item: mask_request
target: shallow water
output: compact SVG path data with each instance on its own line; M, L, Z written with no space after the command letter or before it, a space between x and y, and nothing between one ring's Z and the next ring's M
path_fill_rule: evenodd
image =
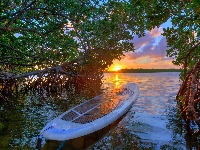
M93 148L99 147L103 147L106 149L156 149L163 149L167 148L172 149L186 149L186 143L182 133L176 133L173 126L177 126L180 125L178 118L169 118L175 116L177 112L176 105L175 96L180 86L179 77L179 73L127 73L121 74L105 74L105 79L104 86L111 86L111 82L115 86L119 86L128 82L134 82L139 85L140 90L138 99L129 112L118 125L115 129L111 130L109 134L96 144ZM178 122L171 122L172 120ZM122 134L118 134L119 131ZM177 134L175 138L174 134ZM118 141L117 143L114 141Z
M96 142L87 149L127 149L142 150L153 149L158 150L163 149L178 149L183 150L192 148L197 150L200 146L198 141L193 142L187 137L181 121L177 112L177 109L175 97L180 85L179 78L179 73L173 72L175 73L120 73L116 74L112 73L106 73L103 82L102 89L111 89L120 86L129 82L135 82L140 88L139 96L137 101L126 115L114 125L112 125L107 131L99 131L104 134L99 138L95 138L90 135ZM66 98L64 94L57 100L51 97L44 100L38 95L28 95L25 97L18 97L17 99L4 103L0 107L0 116L6 124L6 129L0 132L0 150L9 150L7 149L24 150L35 149L37 137L40 131L44 126L47 123L54 118L68 109L82 102L83 98L75 96L73 100ZM51 150L58 148L60 143L53 141L45 141L43 149L49 150L51 146ZM71 143L75 142L75 145L82 143L89 137L82 139L77 139ZM69 140L65 145L65 149L69 149ZM94 133L99 135L101 133Z

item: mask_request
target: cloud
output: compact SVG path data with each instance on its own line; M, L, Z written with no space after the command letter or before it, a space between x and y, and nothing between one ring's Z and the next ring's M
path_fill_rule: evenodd
M155 28L145 34L145 36L140 38L137 36L136 36L129 42L133 42L136 50L134 51L136 52L129 52L125 57L129 60L135 60L142 57L149 57L154 59L155 61L168 60L168 58L166 58L166 51L167 47L166 38L163 36L161 36L162 30L162 28Z
M154 37L160 36L161 33L163 33L163 31L162 27L158 28L155 28L150 31L150 34Z

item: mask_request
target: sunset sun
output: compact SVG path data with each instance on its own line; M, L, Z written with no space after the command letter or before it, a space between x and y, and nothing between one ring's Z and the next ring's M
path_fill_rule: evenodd
M119 66L115 66L114 70L117 71L118 71L122 68Z

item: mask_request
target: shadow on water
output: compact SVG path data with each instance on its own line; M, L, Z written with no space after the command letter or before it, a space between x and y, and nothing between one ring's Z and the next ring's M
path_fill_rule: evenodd
M65 90L61 93L50 93L44 90L35 90L24 92L24 91L11 95L7 101L2 102L0 105L0 150L7 150L11 149L20 150L28 150L35 149L38 134L43 127L49 122L60 114L92 97L101 93L101 82L96 83L95 81L87 86L82 86L79 84L79 88L69 87L72 89Z
M40 150L78 150L87 149L94 145L97 142L103 138L109 131L117 126L117 125L123 118L126 114L125 114L117 120L111 124L102 129L87 135L80 137L72 139L65 141L60 141L46 140L46 142L42 149ZM100 147L99 148L100 150Z
M194 150L199 150L200 148L200 137L198 131L195 133L197 133L196 137L195 135L191 135L191 133L187 133L186 127L187 127L185 123L181 118L181 116L176 106L169 108L167 116L169 121L167 125L168 130L170 130L172 134L173 143L172 141L170 146L168 143L162 146L165 148L172 149L178 149L185 150L183 149ZM173 100L172 98L171 100Z

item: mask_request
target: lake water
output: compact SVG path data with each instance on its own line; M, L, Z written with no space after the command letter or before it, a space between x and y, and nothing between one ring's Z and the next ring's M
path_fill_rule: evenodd
M134 150L161 150L159 149L168 150L175 149L184 150L192 148L194 149L198 149L200 145L198 141L194 142L187 137L181 120L179 116L175 98L180 86L179 77L179 73L175 72L171 72L167 73L106 73L103 82L102 89L113 88L118 87L129 82L135 82L140 87L139 97L128 113L116 123L112 125L106 130L100 131L103 135L97 138L93 139L93 144L91 141L92 138L84 137L84 139L78 139L66 143L63 149L69 149L74 144L76 149L80 149L84 145L86 149L100 149L105 150L116 149L123 150L121 149ZM82 102L82 98L76 96L72 99L67 98L63 94L58 100L45 94L41 99L41 96L29 94L23 97L18 97L2 104L0 104L0 121L5 121L6 128L2 131L0 131L0 150L27 150L35 149L39 132L44 126L47 123L60 114L64 112L68 109ZM61 143L54 141L47 141L42 143L43 145L43 150L57 149ZM84 142L84 141L90 141L88 148Z

